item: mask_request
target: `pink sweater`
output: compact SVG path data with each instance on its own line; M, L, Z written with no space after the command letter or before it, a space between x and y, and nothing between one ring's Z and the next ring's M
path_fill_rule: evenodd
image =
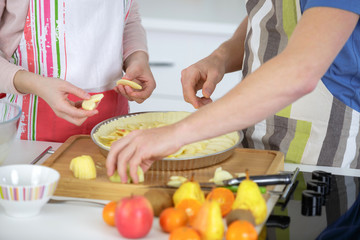
M22 36L29 5L29 0L12 0L8 1L4 0L0 0L0 77L0 92L17 94L21 94L16 89L13 82L14 74L23 68L8 62L18 46ZM146 37L145 31L141 24L141 19L138 10L138 3L134 0L128 19L127 19L124 31L123 46L124 51L123 56L124 60L135 51L142 51L147 52Z

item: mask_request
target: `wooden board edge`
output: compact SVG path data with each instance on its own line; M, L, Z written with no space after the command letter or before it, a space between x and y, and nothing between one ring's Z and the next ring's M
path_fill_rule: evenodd
M88 135L74 135L70 137L62 144L60 146L51 156L42 163L42 165L49 167L51 167L54 163L59 157L62 153L66 151L66 149L72 145L73 143L74 142L80 138L87 138L90 136Z
M284 170L284 154L282 152L276 151L268 151L269 154L274 154L275 156L268 169L267 170L266 174L272 174L277 173Z

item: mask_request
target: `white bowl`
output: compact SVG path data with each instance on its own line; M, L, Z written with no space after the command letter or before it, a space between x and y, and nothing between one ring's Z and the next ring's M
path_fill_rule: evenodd
M0 167L0 204L4 209L6 214L13 217L29 217L37 215L53 194L55 192L60 175L59 172L54 169L45 166L21 164L22 165L8 165Z
M11 144L16 135L19 123L19 120L22 112L20 107L18 105L0 100L0 105L0 159L0 165L1 165L8 155Z

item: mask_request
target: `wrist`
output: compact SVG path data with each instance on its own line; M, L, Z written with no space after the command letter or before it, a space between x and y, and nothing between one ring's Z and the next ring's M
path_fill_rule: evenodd
M144 65L148 65L149 59L148 54L146 52L142 51L135 51L127 57L124 61L124 65L123 67L125 71L131 64L135 63Z
M211 55L212 55L217 59L218 63L218 64L222 64L225 70L225 73L227 73L239 70L243 67L242 66L243 56L237 45L238 43L234 42L234 40L230 39L219 46Z
M196 122L191 119L193 118L190 117L186 117L186 118L180 121L173 124L172 126L174 129L174 135L178 146L181 147L188 144L201 140L202 139L198 137L201 135L199 131L196 130ZM196 132L198 134L193 134Z

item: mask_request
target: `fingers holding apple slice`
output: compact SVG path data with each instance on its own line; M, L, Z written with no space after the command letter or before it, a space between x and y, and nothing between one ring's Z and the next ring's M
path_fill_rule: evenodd
M116 141L111 145L109 153L107 157L106 163L107 171L108 176L112 176L116 171L119 175L121 183L125 183L128 182L128 172L134 183L138 183L138 179L136 175L135 178L132 174L132 168L134 164L129 165L130 160L136 152L136 149L130 146L129 143L133 134L133 132L126 135L131 137L125 137L120 139ZM135 163L137 168L139 164Z
M138 182L140 183L144 182L144 173L141 167L139 165L137 169ZM115 171L113 175L109 177L109 180L112 182L117 182L121 183L122 182L120 177L117 171ZM134 181L132 177L130 176L129 169L127 171L127 176L128 178L126 183L133 183Z

